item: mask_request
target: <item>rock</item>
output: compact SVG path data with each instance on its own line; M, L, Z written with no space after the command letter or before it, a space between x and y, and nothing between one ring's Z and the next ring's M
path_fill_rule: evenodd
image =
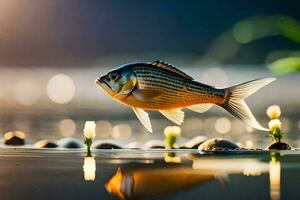
M165 144L164 141L158 140L151 140L147 142L146 142L143 147L143 149L163 149L165 148Z
M179 147L182 149L198 149L199 145L200 145L208 138L204 136L199 136L195 137L188 141Z
M200 145L199 145L198 149L202 151L206 151L221 150L232 150L240 148L238 145L232 142L219 138L213 138L204 142Z
M290 145L286 143L281 142L278 142L274 143L267 147L266 149L271 150L290 150L292 149Z
M35 143L34 146L36 148L56 148L59 146L54 142L49 141L45 139L43 140L41 140Z
M62 139L57 141L58 146L64 148L72 148L70 149L77 148L84 148L84 146L83 141L77 140L79 139L71 138L64 138Z
M117 143L113 141L108 140L104 141L98 140L100 141L95 141L92 146L92 148L97 149L121 149L123 148L122 145Z
M24 145L25 143L26 134L24 132L18 131L9 131L11 132L6 132L4 135L4 144L9 145Z

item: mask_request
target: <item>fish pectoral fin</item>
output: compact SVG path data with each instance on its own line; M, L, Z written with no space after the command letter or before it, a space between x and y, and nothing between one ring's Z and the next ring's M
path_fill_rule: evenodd
M161 95L163 93L161 92L156 90L146 89L136 89L138 90L134 90L132 93L135 98L142 101L145 100L154 98Z
M142 109L134 107L132 107L134 112L135 113L137 117L147 130L152 133L152 127L148 113L146 112Z
M183 123L184 119L184 112L179 109L173 109L169 110L160 110L158 111L168 119L178 125L181 125Z
M206 112L207 111L214 105L212 104L197 104L195 105L194 105L186 107L186 108L191 110L195 112L202 113Z

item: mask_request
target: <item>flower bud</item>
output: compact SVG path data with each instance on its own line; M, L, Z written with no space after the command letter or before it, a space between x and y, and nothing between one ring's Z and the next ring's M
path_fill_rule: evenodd
M164 130L164 135L167 137L174 137L176 138L180 136L181 134L181 128L178 126L167 126Z
M278 119L271 119L273 120L269 121L268 125L269 125L270 130L277 130L275 129L280 130L281 130L281 121Z
M271 119L275 119L279 118L281 114L281 110L279 106L277 105L272 105L268 107L266 112L269 118Z
M87 139L91 139L95 137L96 135L95 131L96 127L96 123L93 121L86 121L85 126L83 132L84 130L84 134Z

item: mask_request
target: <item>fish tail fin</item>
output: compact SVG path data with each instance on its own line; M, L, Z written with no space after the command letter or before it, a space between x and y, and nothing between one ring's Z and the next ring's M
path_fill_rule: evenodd
M265 131L268 131L269 129L262 127L257 121L251 112L244 100L246 98L257 91L258 90L267 85L277 79L273 78L266 78L264 79L258 79L230 87L224 89L226 93L226 98L224 103L220 105L222 107L230 113L235 117L243 121L250 126L257 129Z

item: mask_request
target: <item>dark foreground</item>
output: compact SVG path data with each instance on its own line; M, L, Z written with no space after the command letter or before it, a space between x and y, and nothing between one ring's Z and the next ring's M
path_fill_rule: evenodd
M274 199L300 199L300 154L296 151L285 151L278 154L263 153L259 154L202 154L195 150L166 151L160 150L143 151L139 150L98 150L93 152L93 158L86 159L84 169L85 150L73 151L45 149L22 149L6 148L0 150L0 200L27 199L149 199L211 199ZM94 167L94 158L97 163ZM95 177L93 174L96 169Z

